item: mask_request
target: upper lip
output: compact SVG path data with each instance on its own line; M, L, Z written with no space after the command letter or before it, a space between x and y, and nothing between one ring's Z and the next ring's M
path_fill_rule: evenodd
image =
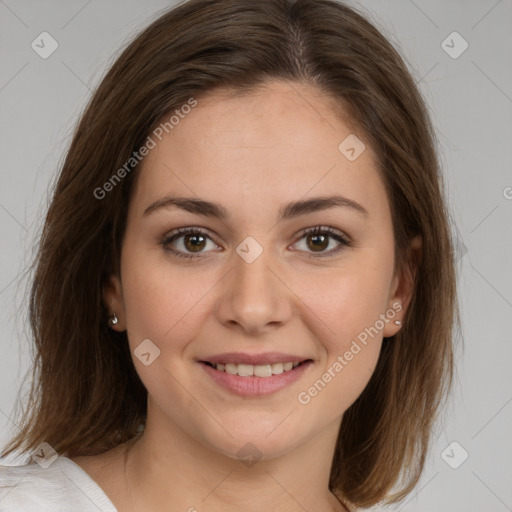
M276 352L269 352L258 354L239 353L232 352L215 355L213 355L200 360L202 362L208 362L212 364L240 364L259 365L276 363L301 362L308 360L309 358L298 355L288 354Z

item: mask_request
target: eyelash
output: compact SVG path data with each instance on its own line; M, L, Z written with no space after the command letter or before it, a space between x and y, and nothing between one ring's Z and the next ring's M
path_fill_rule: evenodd
M340 243L338 247L327 252L319 253L315 255L311 253L307 254L307 257L314 258L333 256L342 250L346 247L351 247L352 245L351 241L345 236L337 232L332 228L328 226L316 226L314 227L303 230L299 238L299 240L308 235L314 235L323 234L334 239ZM162 240L161 244L163 248L178 257L189 259L193 259L201 256L201 253L192 254L182 252L170 247L169 244L184 235L191 234L201 235L211 239L207 231L200 228L188 227L186 228L180 228L170 233Z

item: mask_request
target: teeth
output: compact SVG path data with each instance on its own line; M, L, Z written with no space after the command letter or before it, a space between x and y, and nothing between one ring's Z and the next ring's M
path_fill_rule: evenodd
M291 370L299 365L299 362L289 362L285 363L278 363L258 365L240 364L234 364L230 363L213 365L219 371L224 371L229 374L243 376L241 377L254 376L264 378L283 373Z
M283 373L284 369L283 368L283 363L275 363L271 365L271 368L272 374L279 374Z
M254 368L254 376L261 377L268 377L272 376L272 367L269 363L264 365L255 365Z
M236 373L237 375L238 368L236 364L227 364L226 363L225 368L226 373L235 375ZM219 369L218 367L217 369Z
M243 364L238 364L238 372L237 372L239 376L253 376L254 374L255 366L251 365Z

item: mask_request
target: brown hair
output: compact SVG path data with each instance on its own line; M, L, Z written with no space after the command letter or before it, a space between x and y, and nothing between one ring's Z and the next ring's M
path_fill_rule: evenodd
M30 414L23 414L21 430L10 442L2 457L22 448L21 453L32 451L43 441L69 456L98 454L133 438L145 421L147 392L134 369L126 336L107 327L107 311L102 302L102 288L110 274L119 270L120 250L136 168L110 190L106 199L97 199L94 192L141 147L159 121L184 104L219 87L249 92L272 78L311 85L326 93L349 115L376 153L392 210L397 268L416 268L414 291L401 331L383 344L376 370L360 397L344 414L331 469L330 490L360 506L370 506L384 499L390 503L404 498L416 484L424 466L431 429L452 381L453 365L452 330L458 314L453 253L432 125L420 94L400 55L375 27L352 8L331 0L190 0L161 15L131 42L106 74L80 120L59 176L42 233L30 297L29 314L36 352L29 402ZM413 262L408 241L418 233L423 238L422 259Z

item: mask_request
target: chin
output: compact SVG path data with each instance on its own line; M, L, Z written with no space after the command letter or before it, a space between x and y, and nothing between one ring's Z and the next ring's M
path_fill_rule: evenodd
M271 460L279 457L295 449L307 440L307 432L302 434L296 426L283 425L286 414L273 422L271 428L267 426L268 422L260 423L256 420L239 423L236 429L229 429L229 434L220 427L216 429L216 435L212 436L213 430L209 429L203 432L203 439L205 444L215 451L229 458L239 460L243 462L247 460ZM230 424L226 421L225 425Z

